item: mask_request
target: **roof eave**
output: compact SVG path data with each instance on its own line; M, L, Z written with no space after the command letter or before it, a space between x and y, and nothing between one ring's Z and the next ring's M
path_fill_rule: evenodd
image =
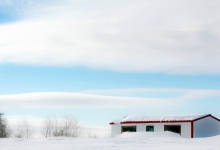
M129 124L136 123L134 124L141 123L171 123L184 122L192 122L192 120L178 120L174 121L132 121L120 122L120 124Z
M219 119L215 117L210 114L207 115L193 120L193 122L196 121L200 120L207 117L211 117L216 120L220 122L220 119Z

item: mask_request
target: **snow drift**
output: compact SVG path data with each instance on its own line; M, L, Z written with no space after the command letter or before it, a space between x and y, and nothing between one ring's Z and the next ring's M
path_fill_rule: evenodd
M183 138L183 137L176 133L171 132L167 131L163 132L124 132L121 134L116 136L115 138Z
M220 136L218 136L207 138L196 138L192 139L186 138L172 138L176 135L172 133L164 132L166 133L150 134L156 137L154 138L120 138L98 139L100 138L94 139L67 138L59 137L60 138L38 139L28 139L30 140L24 139L0 139L0 148L1 150L5 149L10 150L49 150L74 150L72 149L81 150L126 150L144 150L148 149L153 150L168 150L172 149L185 150L198 150L196 149L203 150L220 150ZM139 136L149 137L149 135L140 133L136 134L128 133L124 133L120 137L124 136L128 137L129 134L134 137L138 135ZM163 136L165 138L158 138Z

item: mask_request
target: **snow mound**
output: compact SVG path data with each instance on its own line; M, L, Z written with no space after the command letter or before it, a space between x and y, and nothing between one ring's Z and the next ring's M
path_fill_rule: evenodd
M217 135L213 136L205 137L199 138L202 139L203 138L204 140L204 138L216 140L220 141L220 135Z
M121 134L116 136L115 138L183 138L183 137L176 133L171 132L167 131L163 132L124 132Z

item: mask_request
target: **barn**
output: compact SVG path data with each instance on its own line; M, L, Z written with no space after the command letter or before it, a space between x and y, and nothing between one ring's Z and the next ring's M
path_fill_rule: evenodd
M113 137L124 132L160 132L169 131L177 133L184 137L188 138L192 138L207 137L218 135L220 134L220 119L219 119L215 117L210 114L205 114L207 115L196 115L174 116L150 116L132 115L126 116L120 119L115 120L112 122L110 122L111 128L111 136Z

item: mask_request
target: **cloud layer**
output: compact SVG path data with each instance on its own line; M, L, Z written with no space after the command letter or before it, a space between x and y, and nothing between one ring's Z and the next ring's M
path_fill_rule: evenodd
M30 10L25 7L20 7L24 16L23 20L9 24L0 25L0 63L9 63L48 66L66 66L70 67L77 66L81 66L98 69L103 69L120 71L155 72L185 74L220 74L220 60L218 56L220 56L220 34L219 30L220 22L220 2L216 0L207 1L205 0L195 1L183 0L179 1L169 0L165 2L161 0L149 1L110 1L79 1L66 1L61 5L48 5L45 7L42 2L39 6L28 14Z
M172 107L174 108L184 106L196 100L205 100L203 99L210 100L206 97L220 97L220 90L211 90L189 89L121 89L115 90L111 90L89 91L82 93L53 92L29 93L24 94L4 95L0 95L0 100L1 108L6 109L17 109L17 108L21 109L44 108L54 109L60 108L58 109L67 108L132 108L139 109L137 108L154 109L160 109ZM162 95L165 93L169 93L172 97L165 98L161 98L147 97L145 94L145 97L138 97L124 96L129 94L127 93L143 93L143 92L148 94L153 93L157 93L157 95ZM89 94L83 94L85 93L91 93ZM118 96L112 96L116 94ZM178 95L175 94L178 93Z
M182 105L181 101L177 101L173 99L167 99L145 98L126 97L106 96L95 95L75 93L55 92L45 92L43 93L29 93L25 94L5 95L0 95L0 103L2 108L6 109L21 108L19 109L26 108L51 108L49 109L58 108L78 108L82 107L84 108L88 107L101 108L152 108L157 108Z

